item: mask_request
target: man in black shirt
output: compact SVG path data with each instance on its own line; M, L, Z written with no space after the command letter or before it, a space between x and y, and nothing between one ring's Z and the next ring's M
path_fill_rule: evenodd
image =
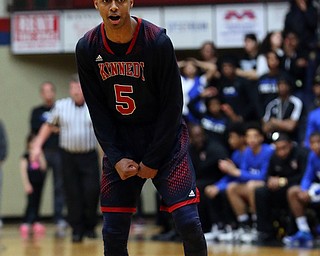
M270 160L267 175L266 185L255 190L255 197L257 213L257 229L259 233L259 242L264 242L271 241L275 239L274 229L272 223L273 209L287 209L288 206L287 201L287 192L288 188L299 183L302 177L306 164L308 153L308 151L302 148L297 147L291 140L287 134L281 133L275 142L276 149Z

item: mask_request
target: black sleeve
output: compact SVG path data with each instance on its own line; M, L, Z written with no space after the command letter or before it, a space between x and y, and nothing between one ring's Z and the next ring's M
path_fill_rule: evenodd
M276 156L274 152L270 158L269 162L266 176L267 178L272 176L276 176L275 171L274 173L275 160Z
M298 170L295 174L288 177L288 185L294 185L299 184L301 180L307 165L307 161L309 152L306 148L296 148L297 159L298 165Z
M31 131L33 134L37 134L39 132L40 128L43 123L40 119L39 117L39 113L37 112L39 112L37 108L34 108L31 112L30 123L30 127Z
M176 60L174 49L171 40L164 34L162 34L156 43L154 57L154 63L156 63L153 72L154 77L153 80L157 85L158 95L160 99L159 102L159 111L155 127L156 127L153 139L147 151L142 160L145 165L152 168L157 169L161 166L163 160L169 155L178 139L178 134L181 126L182 118L182 109L183 101L181 79L179 69Z

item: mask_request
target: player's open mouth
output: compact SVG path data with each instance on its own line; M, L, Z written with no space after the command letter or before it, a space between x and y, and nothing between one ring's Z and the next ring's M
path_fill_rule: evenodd
M120 16L109 16L109 19L113 21L118 21L120 18Z

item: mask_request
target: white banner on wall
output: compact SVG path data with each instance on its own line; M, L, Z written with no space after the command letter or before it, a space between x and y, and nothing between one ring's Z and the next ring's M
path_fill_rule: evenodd
M164 26L163 17L162 12L161 14L162 9L161 7L145 8L136 7L132 9L131 14L131 15L145 19L157 25L162 27Z
M243 47L243 41L245 33L255 33L260 40L266 33L265 19L264 4L234 4L232 5L218 5L216 8L216 19L217 47L226 48L234 48Z
M279 3L268 3L267 6L267 21L268 21L267 25L267 29L268 31L281 30L284 28L284 24L285 18L286 15L289 10L290 4L289 2L283 2Z
M100 24L102 20L97 10L93 9L91 10L87 10L65 11L63 13L63 47L65 52L74 52L76 44L78 41L86 32Z
M164 17L165 22L164 26L167 30L167 32L173 42L175 49L199 49L203 42L209 40L213 40L213 25L212 21L213 13L213 6L203 6L183 7L166 7L164 10Z
M27 13L17 13L12 16L11 21L11 42L12 52L16 54L45 53L58 53L62 51L61 29L60 18L60 12L29 12Z

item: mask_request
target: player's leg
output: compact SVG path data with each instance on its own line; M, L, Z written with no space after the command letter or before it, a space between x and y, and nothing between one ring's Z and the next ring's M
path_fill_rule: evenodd
M125 180L121 180L119 175L106 157L104 157L102 178L101 183L101 210L103 213L103 227L102 232L104 243L104 256L128 256L127 246L132 214L136 211L137 202L141 192L141 190L145 180L135 176Z
M258 188L263 186L264 185L264 181L259 181L251 180L253 181L248 181L246 185L248 193L247 194L248 201L250 208L251 213L253 216L251 217L255 216L253 220L254 222L256 219L256 213L255 196L255 190Z
M296 217L300 217L304 215L305 207L304 202L303 204L299 198L299 194L301 191L300 186L296 185L298 186L293 186L289 188L287 193L288 201L290 208L295 218Z
M104 212L103 215L103 230L102 230L104 245L104 256L127 256L128 254L127 245L130 228L132 213L128 213Z
M245 197L247 192L245 184L231 182L228 186L226 190L226 192L232 208L236 216L238 221L248 221L249 217L247 213L247 203L244 199L244 195Z
M195 172L192 163L191 159L188 153L188 135L186 127L183 127L180 137L180 144L178 150L175 150L169 163L159 170L159 174L152 180L162 198L162 209L171 212L177 229L182 239L186 256L207 256L207 248L197 209L197 204L199 201L199 192L196 186Z
M186 256L207 256L207 251L206 242L203 233L198 213L196 204L190 204L181 207L173 211L172 214L177 230L180 235L182 239L184 248L184 252Z

